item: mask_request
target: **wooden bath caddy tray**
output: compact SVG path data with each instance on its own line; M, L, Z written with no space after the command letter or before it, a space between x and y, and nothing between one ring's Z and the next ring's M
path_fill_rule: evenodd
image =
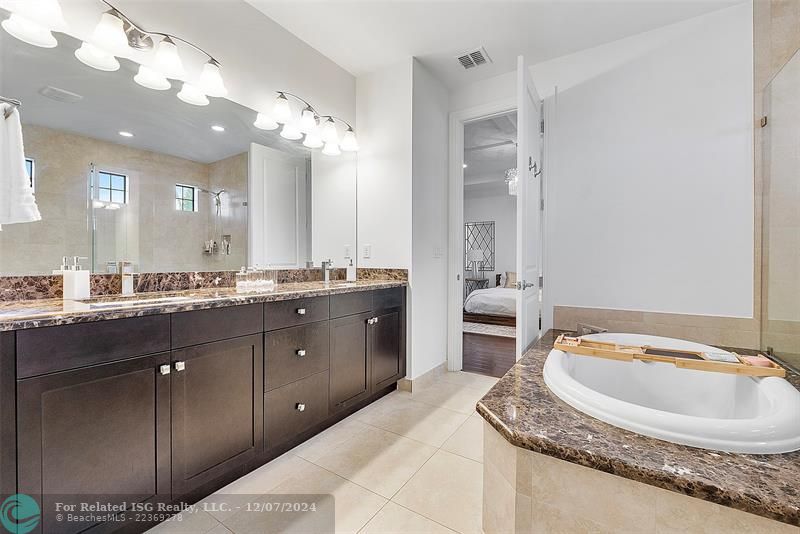
M785 369L770 360L770 367L754 365L738 354L721 351L717 352L706 352L661 348L648 345L623 345L611 342L596 341L560 334L553 345L555 349L574 354L629 362L635 360L670 363L680 368L758 377L774 376L785 377L786 373Z

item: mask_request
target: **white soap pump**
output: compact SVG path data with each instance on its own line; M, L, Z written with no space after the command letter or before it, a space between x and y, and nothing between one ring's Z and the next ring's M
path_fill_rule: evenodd
M354 282L357 278L357 271L352 258L349 258L349 263L346 268L346 281Z
M64 256L62 260L61 270L54 273L63 275L63 298L69 300L78 300L85 299L90 297L90 270L81 268L80 261L89 259L85 257L75 256L71 257Z

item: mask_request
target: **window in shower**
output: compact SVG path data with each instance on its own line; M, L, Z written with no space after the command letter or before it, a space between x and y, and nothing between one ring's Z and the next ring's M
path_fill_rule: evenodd
M98 171L98 191L97 200L104 202L110 202L116 204L127 204L128 200L128 177L125 175L103 171Z
M196 187L182 184L176 184L175 189L175 199L176 211L197 212L198 210L198 190Z

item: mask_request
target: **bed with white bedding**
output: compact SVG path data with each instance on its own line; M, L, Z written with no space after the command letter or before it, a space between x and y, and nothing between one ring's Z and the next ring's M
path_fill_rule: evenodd
M469 320L473 322L486 322L475 319L483 317L495 317L504 319L503 321L499 321L495 324L506 323L514 320L516 314L517 290L513 288L497 287L485 289L478 289L469 294L464 304L465 320Z

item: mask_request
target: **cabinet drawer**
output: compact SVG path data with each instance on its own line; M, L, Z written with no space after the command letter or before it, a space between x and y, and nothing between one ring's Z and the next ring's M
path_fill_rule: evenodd
M172 348L178 348L258 333L262 332L262 320L263 309L261 304L249 304L251 305L234 306L172 314Z
M265 336L265 389L268 391L325 370L329 369L329 357L330 353L329 338L329 325L327 321L269 332Z
M401 307L403 303L403 296L405 289L404 287L399 287L395 288L392 288L377 290L373 292L373 310L378 311L392 308Z
M267 450L285 442L326 419L328 414L328 394L329 374L327 370L271 391L265 394L265 429Z
M329 300L328 296L322 296L265 303L264 308L264 330L272 330L305 324L329 319Z
M170 350L170 320L168 315L148 316L24 330L17 332L17 378L23 378L139 356Z
M372 310L373 300L372 291L362 291L358 292L331 295L331 317L334 318L366 312Z

